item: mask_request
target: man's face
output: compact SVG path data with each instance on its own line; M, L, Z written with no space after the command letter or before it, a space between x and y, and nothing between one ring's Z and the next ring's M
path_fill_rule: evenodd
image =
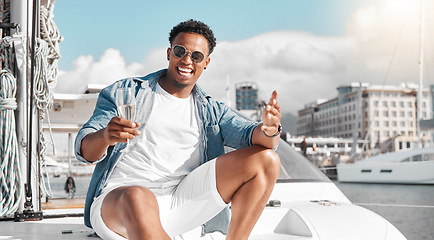
M208 56L209 52L208 43L205 37L199 34L193 33L180 33L174 38L171 48L168 48L167 53L167 57L169 60L169 64L167 76L177 88L184 88L188 86L194 86L201 74L205 67L209 64L210 60ZM187 51L186 55L180 58L174 55L173 50L173 46L180 45L184 47ZM201 63L197 63L193 62L191 55L193 51L198 51L204 54L204 58Z

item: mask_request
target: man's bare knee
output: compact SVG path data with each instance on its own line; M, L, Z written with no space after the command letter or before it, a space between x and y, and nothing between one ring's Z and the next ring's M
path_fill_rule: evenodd
M263 169L262 169L265 174L269 177L273 179L277 179L278 176L280 171L280 158L278 154L274 151L270 149L266 149L266 150L261 151L261 160Z
M141 210L136 208L143 208L142 206L146 206L144 208L149 208L150 205L158 206L156 199L153 193L149 190L143 187L137 186L131 186L123 190L122 194L121 194L119 203L123 209L134 208L131 210Z

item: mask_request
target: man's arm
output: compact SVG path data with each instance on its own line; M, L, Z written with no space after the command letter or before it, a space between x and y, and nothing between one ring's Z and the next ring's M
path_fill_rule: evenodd
M83 157L87 160L91 162L97 161L103 157L109 146L115 145L118 142L127 142L127 139L133 139L140 134L140 130L134 129L141 125L137 122L133 122L123 118L119 117L113 117L108 124L106 128L101 129L98 131L87 135L83 139L81 145L81 152Z
M277 147L280 136L279 127L281 119L280 106L277 100L278 96L278 91L273 91L272 95L269 102L264 109L262 113L262 124L259 125L254 129L252 137L252 143L255 145L260 145L272 149Z

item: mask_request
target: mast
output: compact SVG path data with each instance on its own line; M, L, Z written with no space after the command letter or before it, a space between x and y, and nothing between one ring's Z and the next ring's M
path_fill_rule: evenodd
M17 95L18 104L17 113L17 133L19 152L19 160L22 171L21 184L24 188L24 196L21 200L19 208L14 217L15 221L32 220L38 220L42 219L40 196L40 190L38 182L39 176L39 145L40 141L39 136L39 114L34 107L34 91L33 87L34 81L35 57L35 41L39 34L39 8L40 4L39 0L15 0L11 2L11 21L19 23L20 31L16 33L23 35L23 49L31 49L31 57L24 51L23 63L17 74L18 78ZM29 62L32 62L29 68Z
M18 147L18 151L20 162L20 169L25 170L27 167L27 161L23 161L26 159L25 148L23 144L27 142L26 134L27 130L27 95L26 91L27 87L27 57L25 57L21 60L23 60L22 67L18 67L18 71L16 72L17 78L17 92L16 97L18 106L16 110L16 125L20 127L16 127L17 135ZM22 43L23 47L22 49L27 49L27 39L28 23L29 19L27 17L28 5L26 0L19 1L10 1L10 21L13 23L17 23L19 27L16 29L15 34L23 34L23 39ZM22 213L25 199L21 197L21 201L19 205L18 211ZM21 181L20 189L24 189L23 181ZM15 32L10 32L12 34Z
M421 24L420 29L420 49L419 70L419 88L417 94L417 116L416 120L417 132L417 145L419 148L423 147L422 144L422 134L420 126L420 121L422 118L422 113L423 85L423 75L424 55L424 51L423 53L424 45L424 2L425 1L421 0L420 7L420 20Z

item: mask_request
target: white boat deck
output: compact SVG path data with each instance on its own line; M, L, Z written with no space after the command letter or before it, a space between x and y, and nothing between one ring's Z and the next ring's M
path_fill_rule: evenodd
M18 222L10 221L0 222L0 240L60 240L75 239L79 240L84 239L101 239L98 237L89 237L89 235L93 234L93 230L86 227L83 223L83 217L66 217L64 218L48 218L38 221L30 221ZM49 211L44 211L44 215L48 216L56 214L62 214L61 210L51 210ZM84 209L68 209L68 213L82 213Z

